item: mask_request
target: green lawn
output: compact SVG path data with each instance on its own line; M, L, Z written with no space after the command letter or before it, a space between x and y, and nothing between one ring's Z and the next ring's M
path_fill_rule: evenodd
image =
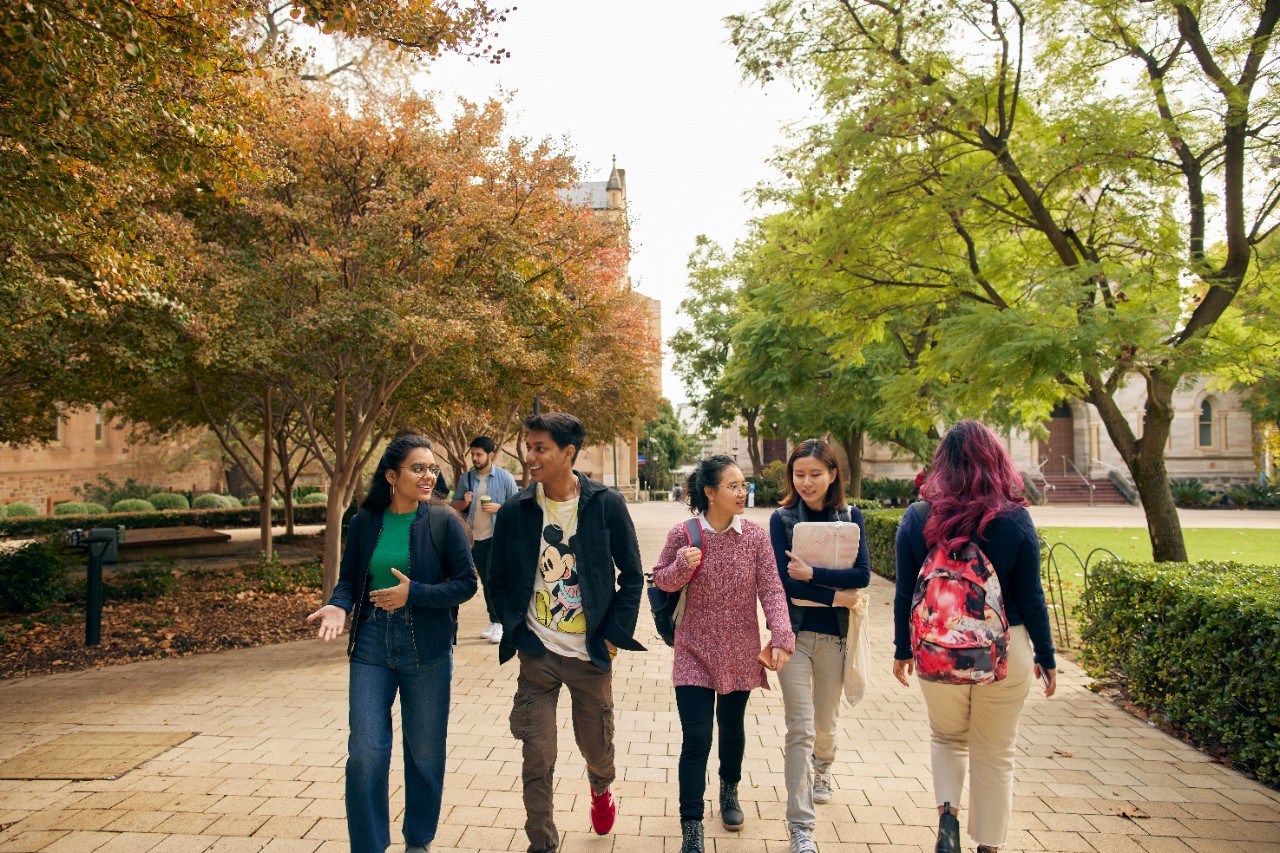
M1215 560L1268 565L1280 564L1280 530L1195 528L1183 531L1190 561ZM1150 542L1145 528L1087 528L1041 527L1038 531L1050 547L1057 543L1066 543L1084 560L1093 548L1106 548L1123 560L1143 561L1151 559ZM1055 553L1069 619L1071 646L1078 646L1082 614L1076 611L1084 586L1083 570L1066 549L1058 549ZM1096 554L1090 562L1094 566L1106 554Z

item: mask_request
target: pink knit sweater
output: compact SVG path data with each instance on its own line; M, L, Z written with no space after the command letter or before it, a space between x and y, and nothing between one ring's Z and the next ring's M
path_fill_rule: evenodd
M675 526L669 533L652 575L657 586L667 591L677 591L689 583L683 619L675 634L673 678L675 686L699 686L713 689L718 694L769 687L766 672L756 659L761 647L756 603L758 598L764 610L773 646L793 653L795 641L783 590L766 530L744 518L741 534L730 528L720 533L703 530L703 557L700 571L690 584L693 569L684 558L683 549L690 545L684 524Z

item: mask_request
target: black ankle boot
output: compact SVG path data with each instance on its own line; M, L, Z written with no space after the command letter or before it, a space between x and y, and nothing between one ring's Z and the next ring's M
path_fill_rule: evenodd
M720 809L722 821L725 828L731 831L739 831L744 827L745 816L740 806L737 793L738 783L731 783L721 780L720 787Z
M952 813L949 802L943 804L943 809L940 819L935 853L961 853L961 844L959 834L959 823L957 815Z
M682 840L681 853L704 853L703 824L701 820L681 820Z

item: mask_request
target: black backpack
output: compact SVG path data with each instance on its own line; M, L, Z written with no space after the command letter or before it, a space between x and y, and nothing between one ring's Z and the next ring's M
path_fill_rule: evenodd
M689 584L675 592L667 592L655 585L650 576L650 583L647 593L655 626L660 636L668 646L674 646L675 630L678 623L677 612L683 610L679 607ZM691 546L701 550L703 546L702 531L699 519L695 518L685 522L685 527L689 537ZM690 579L690 583L700 570L701 564Z

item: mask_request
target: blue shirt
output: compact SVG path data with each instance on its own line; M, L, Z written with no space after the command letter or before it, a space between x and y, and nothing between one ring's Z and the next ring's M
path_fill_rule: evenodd
M519 490L512 474L494 464L486 476L488 496L500 505L516 494ZM460 478L452 500L459 501L464 499L466 492L478 493L479 478L476 470L472 468L465 472ZM479 510L479 501L473 500L468 510L467 519L469 525L474 528L476 514Z

